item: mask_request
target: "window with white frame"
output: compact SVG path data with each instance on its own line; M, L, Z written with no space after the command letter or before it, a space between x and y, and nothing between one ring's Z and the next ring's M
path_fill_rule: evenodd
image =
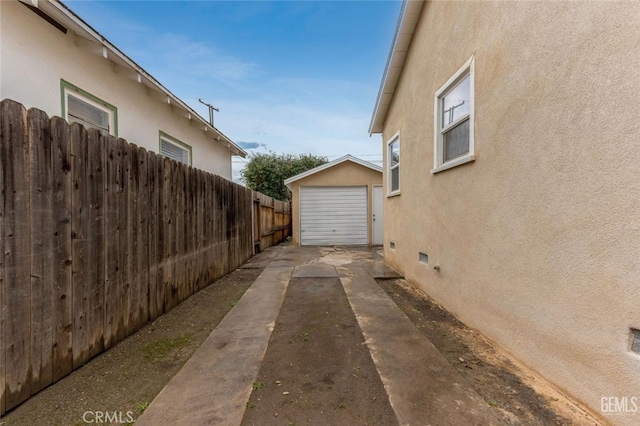
M394 195L400 193L400 142L399 135L397 134L387 142L387 173L388 179L387 183L388 187L387 191L388 195Z
M435 99L434 169L432 173L444 170L474 160L473 125L474 63L472 58L461 68L436 92Z
M69 123L81 123L86 129L93 128L97 129L104 134L109 134L117 136L116 124L117 122L117 109L112 105L67 82L62 81L63 107L63 115Z
M191 164L191 147L164 133L160 132L160 151L161 155L168 157L176 161L189 165Z

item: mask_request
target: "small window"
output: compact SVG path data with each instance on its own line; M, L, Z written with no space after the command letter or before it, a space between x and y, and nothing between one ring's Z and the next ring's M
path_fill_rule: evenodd
M388 178L387 182L388 186L388 195L395 195L400 193L400 144L399 135L397 134L387 142L387 172Z
M473 131L473 57L435 93L435 106L434 167L432 174L474 160Z
M97 129L102 133L117 136L116 126L117 118L117 108L107 103L83 90L62 80L63 115L69 123L81 123L86 129L93 128Z
M160 154L179 162L189 165L191 165L191 147L168 135L161 132L160 135Z

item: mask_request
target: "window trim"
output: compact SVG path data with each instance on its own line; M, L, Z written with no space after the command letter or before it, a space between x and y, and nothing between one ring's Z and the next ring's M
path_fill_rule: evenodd
M391 145L397 141L398 142L398 146L400 149L400 143L399 130L391 138L387 140L386 145L386 153L387 161L385 167L386 172L387 176L387 197L391 197L395 196L400 195L401 191L401 186L400 171L398 174L398 189L394 191L391 190L392 169L391 162ZM401 161L399 158L398 164L393 168L397 168L401 170Z
M60 80L61 94L61 108L62 116L67 122L69 121L68 112L68 93L87 103L108 113L110 121L111 135L118 137L118 114L117 107L68 82L63 79Z
M162 154L162 144L163 140L184 149L188 152L188 162L186 165L192 166L192 147L176 138L160 130L159 133L159 154L164 157L171 158ZM185 164L184 162L180 164Z
M474 127L475 69L475 55L466 61L464 65L457 70L452 77L437 90L434 97L434 162L431 175L475 160ZM444 148L443 127L441 119L442 113L442 98L457 86L468 75L470 79L470 109L468 118L469 122L469 151L468 153L445 162L444 159ZM450 124L446 129L452 129L467 119L466 116Z

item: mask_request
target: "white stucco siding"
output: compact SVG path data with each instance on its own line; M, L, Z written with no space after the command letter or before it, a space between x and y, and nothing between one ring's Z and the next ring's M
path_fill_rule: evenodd
M170 105L150 96L145 86L114 71L112 62L107 59L76 46L73 33L69 30L66 35L16 1L1 1L0 6L0 24L2 35L0 39L0 99L9 98L24 104L27 108L34 107L41 109L51 116L62 114L60 80L62 79L117 107L118 136L154 152L159 152L159 131L164 132L192 147L192 165L231 180L231 152L186 118L172 112Z

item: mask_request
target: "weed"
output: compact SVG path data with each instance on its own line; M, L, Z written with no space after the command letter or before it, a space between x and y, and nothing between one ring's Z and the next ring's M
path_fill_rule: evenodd
M256 405L254 403L248 402L247 401L246 408L251 409L255 408Z
M296 426L296 422L292 420L288 422L288 426Z
M264 386L265 385L261 382L254 382L252 386L253 390L255 391L263 388Z
M339 405L338 403L338 408L341 409L342 409L346 408L346 404L342 403L340 403Z
M148 407L149 406L149 402L145 402L143 403L142 403L137 406L137 410L139 413L143 413Z
M185 346L189 344L191 340L191 336L186 335L175 338L161 338L143 347L142 352L146 360L151 361L159 359L164 357L174 350Z
M301 341L304 342L308 342L309 340L309 333L307 332L302 332L300 335Z

